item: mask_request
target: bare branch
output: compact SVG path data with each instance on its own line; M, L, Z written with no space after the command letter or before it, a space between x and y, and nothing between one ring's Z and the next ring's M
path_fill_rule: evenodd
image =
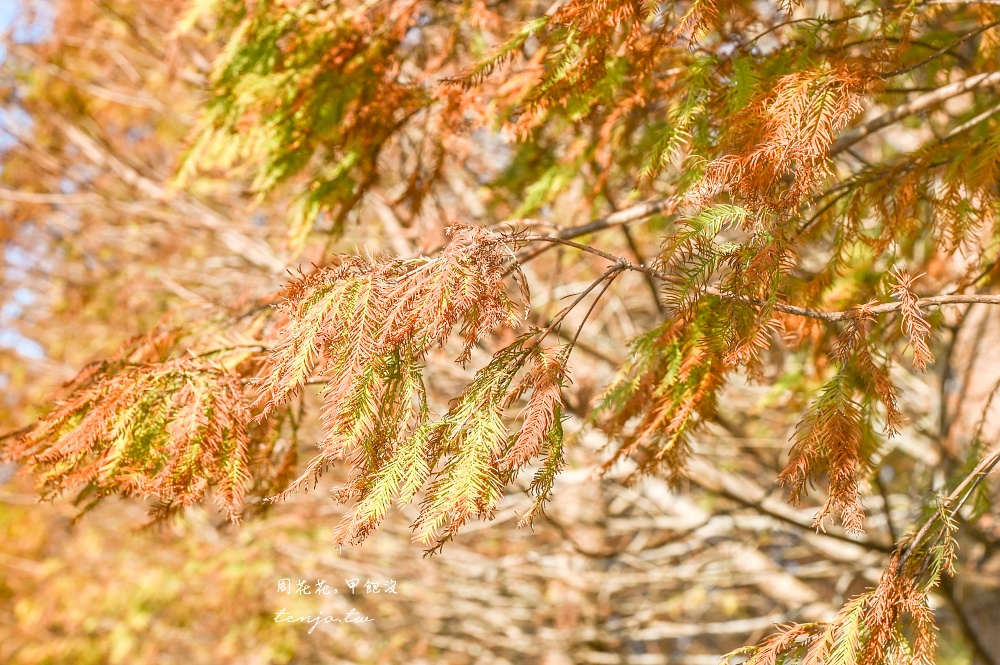
M1000 84L1000 71L979 74L948 84L896 107L882 115L855 127L841 135L831 146L830 155L834 156L844 151L866 137L904 118L917 113L952 98L975 89Z
M528 236L526 240L569 246L616 263L626 269L640 272L662 280L667 279L667 275L650 267L636 264L626 259L580 243L549 236ZM1000 305L1000 295L978 294L956 294L954 295L939 295L920 298L916 303L918 307L936 307L946 305L975 303ZM856 308L837 311L826 311L779 302L772 305L775 310L788 314L823 320L832 322L846 320L854 316ZM873 314L880 314L898 311L902 306L903 302L893 301L866 307L866 311ZM711 287L707 287L705 292L710 295L732 299L740 297ZM759 301L750 301L754 304L764 304Z

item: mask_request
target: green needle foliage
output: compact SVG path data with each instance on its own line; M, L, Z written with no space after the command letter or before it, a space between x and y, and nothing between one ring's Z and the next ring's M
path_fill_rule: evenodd
M104 497L116 493L156 498L162 504L154 509L154 516L197 503L211 487L218 503L231 521L240 522L244 497L251 482L248 433L249 411L240 377L207 364L184 358L165 362L131 366L83 380L8 453L25 460L36 474L43 496L57 494L68 488L83 486L79 499Z

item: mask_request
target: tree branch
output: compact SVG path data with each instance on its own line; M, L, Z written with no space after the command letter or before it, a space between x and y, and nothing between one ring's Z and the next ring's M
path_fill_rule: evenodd
M907 73L924 65L930 62L953 49L957 46L974 37L1000 24L1000 21L995 21L990 23L983 25L963 35L950 44L939 49L926 58L884 75L885 79Z
M569 246L613 262L622 269L636 271L663 280L669 278L666 274L644 265L638 265L626 259L580 243L551 236L528 236L526 240ZM848 310L834 311L821 310L778 302L773 305L774 309L783 313L834 322L850 319L860 311L861 307L855 307ZM939 295L920 298L916 303L919 308L956 304L976 303L1000 305L1000 295L976 294L957 294L953 295ZM899 310L903 304L898 301L892 301L865 307L865 311L872 314L882 314ZM709 287L704 290L706 294L729 299L741 299L760 306L764 302L757 299L749 299L722 291L713 287Z
M829 153L832 158L866 137L906 117L917 113L937 104L974 89L1000 84L1000 71L978 74L943 86L933 91L898 106L878 117L863 123L842 134L832 145Z
M1000 448L996 448L991 453L984 457L976 467L949 496L944 502L950 506L950 514L953 518L989 472L990 473L1000 460ZM927 520L909 542L899 561L899 569L902 570L902 566L913 553L917 547L940 517L939 513L935 513L932 517Z

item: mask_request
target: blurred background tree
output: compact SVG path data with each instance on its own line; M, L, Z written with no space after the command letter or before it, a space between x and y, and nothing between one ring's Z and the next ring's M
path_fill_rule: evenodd
M0 661L18 663L362 662L717 663L720 655L748 644L731 662L998 662L995 483L999 321L995 288L1000 188L1000 11L994 2L405 2L22 0L3 5L0 207L0 377L6 465L0 469ZM373 623L306 625L274 622L275 613L339 615L354 606ZM137 531L148 511L158 529Z

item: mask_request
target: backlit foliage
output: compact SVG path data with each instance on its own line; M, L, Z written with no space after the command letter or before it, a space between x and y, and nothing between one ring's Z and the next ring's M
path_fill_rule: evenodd
M321 392L324 437L305 473L280 495L284 497L313 481L329 464L350 458L356 474L338 493L339 500L356 502L335 532L339 543L356 543L369 534L385 516L393 501L407 505L425 484L430 483L415 530L421 542L435 541L442 526L451 534L472 515L489 518L499 505L511 476L546 449L546 464L532 488L544 500L561 461L561 387L564 359L540 346L541 335L532 334L498 352L441 419L434 419L428 407L421 367L429 351L446 343L456 327L463 342L456 361L467 362L475 345L496 327L518 325L526 303L518 304L505 293L504 267L512 265L518 283L526 284L512 257L520 237L496 234L480 228L452 227L452 242L434 259L374 262L345 256L337 267L318 270L291 283L279 308L289 318L261 373L258 421L298 392L317 368L328 378ZM502 415L525 391L530 391L519 434L509 435ZM525 367L525 377L515 382L517 371Z
M4 438L4 455L32 469L46 498L73 489L92 504L115 492L155 499L154 517L165 517L211 493L230 520L314 486L332 466L346 479L333 496L349 506L333 534L337 545L361 544L395 508L417 504L413 538L436 551L473 518L492 519L518 483L533 499L518 521L529 525L549 501L577 439L563 428L575 416L606 442L602 471L668 477L681 492L700 440L716 426L741 432L726 415L726 391L748 386L797 414L776 479L794 503L816 501L815 529L843 528L842 538L860 538L866 527L866 500L903 428L926 433L927 423L909 421L906 390L919 380L939 379L943 404L952 379L947 364L968 304L1000 305L988 288L998 272L1000 184L1000 11L994 3L567 0L547 5L532 3L276 0L176 0L168 9L172 49L154 62L207 52L163 76L195 85L201 100L168 121L120 115L118 106L169 107L169 100L123 97L110 88L79 86L91 47L73 42L36 72L26 54L15 71L22 102L48 130L44 150L16 135L2 175L12 210L3 232L30 246L38 216L58 221L53 257L78 250L70 239L107 214L120 226L197 224L216 244L267 275L239 294L225 293L169 329L157 329L82 372L35 424ZM951 567L962 493L935 504L929 487L922 501L936 512L916 534L880 551L893 552L878 587L852 600L829 622L795 624L741 652L754 665L934 662L934 624L928 597ZM635 332L622 361L587 342L602 336L591 315L626 273L645 282L654 307L638 316L620 315ZM941 416L937 431L947 464L964 470L970 492L982 482L980 431L962 443ZM567 397L579 350L616 366L593 403ZM142 159L144 131L181 139L169 185ZM528 281L555 302L564 274L584 275L564 309L530 307ZM315 405L319 452L300 470L297 434ZM394 250L328 249L376 227ZM280 229L248 230L237 222L250 209L271 211ZM276 293L268 293L282 267L309 262ZM466 376L434 391L451 359ZM206 252L193 241L176 251L207 267ZM118 159L111 135L119 130L136 155ZM200 286L162 279L173 292L190 299ZM110 19L149 3L108 2ZM49 151L71 162L52 168Z
M230 520L239 522L250 481L249 409L239 377L216 366L190 357L138 364L110 363L97 372L89 368L74 380L62 401L7 452L14 458L23 458L36 474L43 494L56 494L68 488L84 487L77 501L118 493L157 498L154 515L199 502L210 487Z

